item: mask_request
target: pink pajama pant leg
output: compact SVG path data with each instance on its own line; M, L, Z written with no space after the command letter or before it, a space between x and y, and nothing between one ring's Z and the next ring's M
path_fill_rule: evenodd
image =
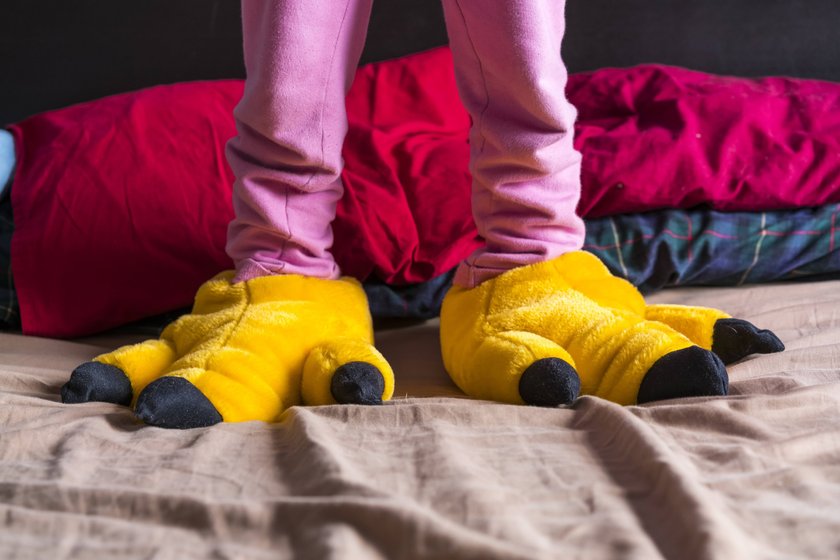
M577 112L565 97L567 73L560 51L565 25L565 0L442 0L460 95L472 119L470 138L472 184L472 210L478 230L487 245L477 250L458 267L454 282L465 287L472 287L513 267L541 262L580 248L584 238L584 222L575 214L580 192L580 155L573 147L573 127Z
M243 98L234 111L238 134L227 146L226 155L236 177L233 198L235 217L229 227L227 252L237 266L236 282L268 274L299 274L335 279L341 274L329 250L333 241L331 225L343 189L339 176L343 165L341 150L347 127L345 96L354 76L363 47L373 0L330 0L328 9L323 0L242 0L245 61L247 76Z
M340 273L329 251L333 239L330 224L343 189L339 177L342 165L341 149L347 126L344 100L361 54L372 0L335 0L326 11L321 0L242 0L247 77L244 98L234 111L239 135L228 144L227 156L237 178L234 188L235 220L230 224L227 251L237 266L237 281L271 273L293 273L336 279ZM470 287L516 266L535 263L581 247L584 225L575 213L580 191L580 156L571 145L576 111L565 99L566 71L559 53L564 29L564 0L443 0L460 95L474 122L470 133L473 215L486 244L460 265L454 282Z

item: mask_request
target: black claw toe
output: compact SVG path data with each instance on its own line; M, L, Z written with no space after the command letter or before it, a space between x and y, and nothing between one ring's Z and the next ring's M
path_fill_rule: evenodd
M80 365L73 371L69 380L62 387L60 392L63 403L76 404L94 401L99 402L107 402L126 406L130 405L133 394L129 379L121 369L115 366L93 361Z
M732 363L754 353L771 353L783 351L785 347L779 338L771 331L764 329L759 329L744 319L719 319L714 326L712 351L720 357L726 365Z
M580 379L575 369L567 362L558 358L544 358L536 361L527 368L520 378L519 387L520 396L527 404L536 406L553 407L572 403L579 395L581 386Z
M178 377L162 377L150 383L140 394L135 407L135 414L148 424L165 428L186 429L210 426L222 422L223 418L209 400L191 383L185 379Z
M696 346L692 346L684 349L669 353L657 360L644 377L639 390L637 402L642 403L659 400L698 396L720 396L728 394L728 375L722 361L713 353Z
M373 405L382 403L382 396L385 386L384 378L379 370L370 363L357 361L345 364L336 369L333 375L331 383L331 394L339 404L358 404Z

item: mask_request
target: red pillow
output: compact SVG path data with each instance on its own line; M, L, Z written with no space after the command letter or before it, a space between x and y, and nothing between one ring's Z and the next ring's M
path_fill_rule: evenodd
M703 204L719 211L758 211L810 207L840 201L840 83L778 77L758 79L723 77L668 66L648 65L627 69L606 69L571 77L566 94L579 111L575 145L584 153L582 198L577 211L588 218L666 208L688 208Z
M20 306L22 329L25 334L62 337L91 333L184 306L191 301L197 287L219 271L232 266L223 252L226 224L232 216L231 187L233 178L223 154L224 141L236 133L229 113L242 94L242 83L231 81L164 86L116 96L34 116L12 127L18 159L11 197L15 228L12 238L12 270Z
M231 111L243 92L241 81L217 81L154 87L38 115L13 126L19 159L12 196L16 228L12 243L12 258L24 333L51 336L73 336L93 332L189 304L199 284L232 264L223 251L231 209L232 176L223 154L224 143L235 134ZM840 84L779 78L760 80L722 78L671 67L643 66L629 69L607 69L571 77L567 93L580 112L575 145L584 153L583 190L579 212L588 217L705 204L721 210L756 210L819 205L840 200ZM333 252L344 273L364 279L371 275L393 284L425 281L453 267L479 244L470 212L467 133L470 121L458 99L449 50L443 48L361 68L347 99L350 129L344 148L346 193L338 209Z

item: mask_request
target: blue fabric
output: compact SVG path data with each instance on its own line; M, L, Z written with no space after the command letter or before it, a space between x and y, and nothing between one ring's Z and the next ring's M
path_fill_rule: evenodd
M3 200L10 184L16 160L13 137L7 130L0 129L0 200Z
M769 212L748 212L726 213L704 209L688 210L667 210L642 214L623 215L587 221L587 234L584 248L596 254L615 274L628 279L643 292L652 292L665 287L695 285L726 286L777 281L837 277L840 272L840 204L830 204L821 207Z
M362 284L367 295L372 316L376 318L431 318L439 315L441 303L446 292L452 283L456 269L454 268L448 272L424 283L402 286L389 286L376 279L369 279Z

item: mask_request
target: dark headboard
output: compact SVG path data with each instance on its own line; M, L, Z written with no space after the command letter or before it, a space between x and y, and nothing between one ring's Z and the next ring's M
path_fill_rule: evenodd
M40 111L154 84L188 80L243 77L239 0L2 0L0 18L0 125ZM648 62L673 64L716 73L751 76L784 75L840 81L840 45L836 31L840 16L840 0L567 0L568 24L564 55L571 72L607 66L626 66ZM363 62L386 59L447 43L439 0L376 0Z

